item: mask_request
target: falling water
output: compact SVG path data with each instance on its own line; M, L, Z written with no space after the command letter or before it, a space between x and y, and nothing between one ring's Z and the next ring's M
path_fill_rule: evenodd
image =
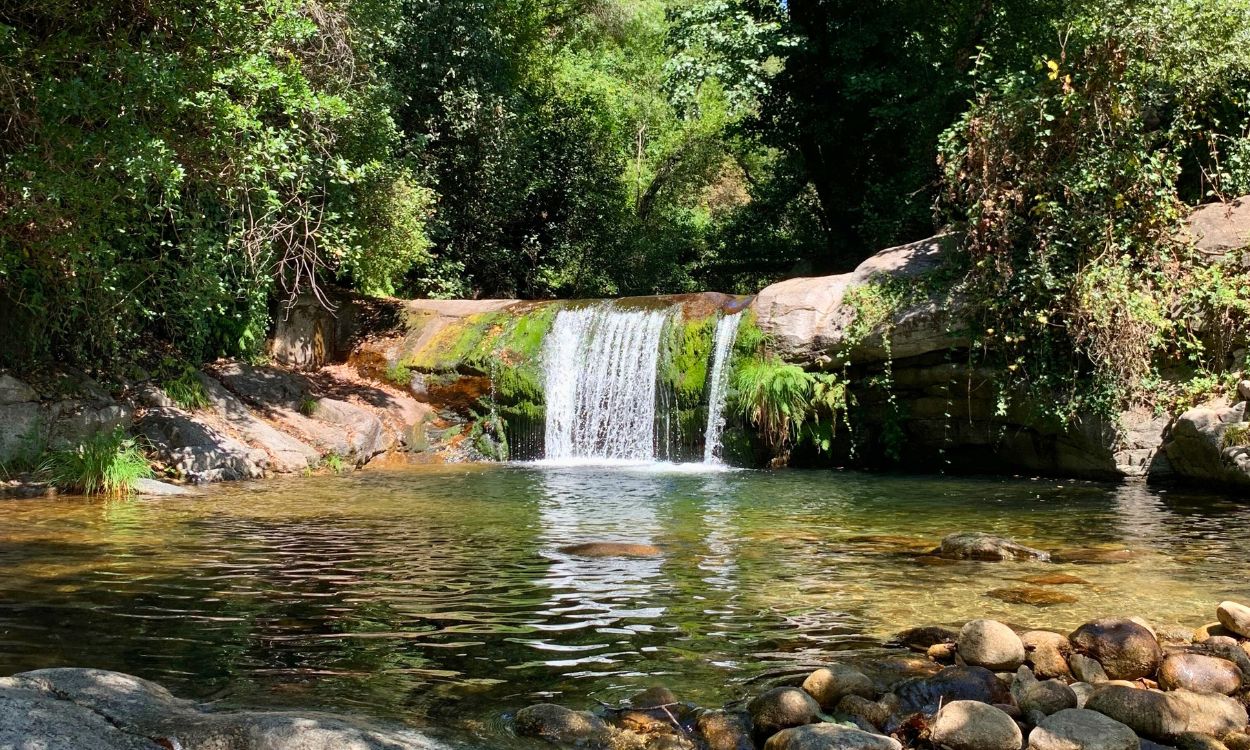
M647 461L655 460L656 384L662 330L672 310L627 309L608 303L582 308L560 310L544 343L545 394L546 402L545 453L547 460L574 460L581 459Z
M721 458L718 454L721 447L720 441L725 421L723 413L730 371L729 360L736 337L741 311L719 318L716 329L711 372L709 378L708 416L705 433L703 462L709 464L721 464Z

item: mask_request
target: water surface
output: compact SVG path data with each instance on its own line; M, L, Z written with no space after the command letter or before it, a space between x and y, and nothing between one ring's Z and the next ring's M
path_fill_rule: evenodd
M620 700L642 686L665 682L693 702L714 706L750 693L760 675L820 662L841 651L868 648L901 628L987 616L1018 624L1069 628L1091 617L1139 614L1162 626L1194 626L1212 619L1215 602L1225 598L1250 599L1250 509L1220 497L1071 482L898 477L826 472L698 472L635 467L477 465L377 471L208 488L203 497L100 501L77 498L7 501L0 526L0 673L63 665L111 668L157 680L181 695L231 705L318 708L374 714L452 733L485 747L513 747L500 716L544 697L582 707ZM994 531L1046 549L1089 547L1135 550L1136 558L1120 565L936 563L915 553L955 530ZM1003 602L988 592L1030 586L1022 578L1062 571L1089 583L1041 588L1077 599L1044 608ZM602 540L654 543L664 554L650 559L585 559L559 553L562 545Z

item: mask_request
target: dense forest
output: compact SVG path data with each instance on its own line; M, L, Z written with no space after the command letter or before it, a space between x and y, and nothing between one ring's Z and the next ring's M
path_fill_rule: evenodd
M1012 351L1064 363L1074 359L1116 394L1150 380L1161 352L1216 372L1209 332L1243 324L1250 307L1245 271L1204 262L1175 238L1185 207L1250 193L1250 3L1245 0L976 0L851 2L846 0L170 0L8 0L0 6L0 309L6 325L0 365L50 360L96 369L160 355L189 361L258 351L276 307L296 293L344 284L366 294L437 297L626 295L711 289L749 293L780 277L846 271L877 250L955 227L960 238L953 274L1002 340L1006 367L1028 365Z

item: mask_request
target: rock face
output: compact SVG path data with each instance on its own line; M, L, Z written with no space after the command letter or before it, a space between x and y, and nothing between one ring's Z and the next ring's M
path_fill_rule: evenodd
M1163 742L1185 732L1195 732L1220 737L1232 731L1243 729L1247 722L1247 710L1237 701L1226 696L1213 694L1197 694L1184 691L1159 692L1116 685L1105 685L1095 690L1086 703L1086 708L1103 714L1128 726L1140 735Z
M1121 723L1094 711L1073 708L1061 711L1049 716L1035 727L1029 735L1028 741L1030 750L1138 750L1140 742L1133 730Z
M1197 693L1216 693L1228 695L1237 691L1242 683L1241 671L1236 664L1226 659L1194 653L1173 653L1165 657L1159 669L1158 678L1159 686L1167 690L1186 690Z
M781 730L813 723L817 720L820 708L814 699L801 689L790 687L779 687L768 691L756 697L748 706L755 732L762 739L770 737Z
M990 705L975 701L956 701L942 706L930 727L930 735L934 744L953 750L1019 750L1022 745L1022 733L1014 720L1003 711Z
M1069 639L1077 651L1098 661L1111 679L1130 680L1153 676L1158 668L1162 658L1162 649L1149 629L1130 620L1107 619L1086 623L1072 633Z
M328 715L275 712L210 712L192 702L178 699L159 685L124 674L90 669L47 669L0 678L0 747L22 750L158 750L172 746L190 750L436 750L442 746L410 730L384 728Z
M940 556L955 559L967 559L991 561L1034 560L1046 561L1050 559L1049 553L1019 544L1009 539L979 532L957 532L944 537L937 552Z
M140 419L137 425L138 432L148 440L157 455L179 474L194 483L258 478L263 477L268 461L264 451L249 446L194 418L187 412L174 406L148 410Z
M957 642L958 655L969 665L983 667L993 671L1013 671L1022 664L1025 658L1025 650L1021 639L1007 626L996 621L982 619L968 622L961 630Z
M900 742L892 738L852 728L830 724L818 724L792 728L781 731L771 737L764 746L764 750L901 750L902 746Z
M1183 237L1191 241L1198 250L1212 259L1221 259L1237 251L1250 249L1250 196L1245 196L1226 203L1212 203L1198 207L1186 220ZM1244 258L1235 258L1234 262L1238 261L1245 262Z
M1165 447L1168 458L1177 475L1203 483L1231 485L1243 488L1250 487L1250 448L1245 445L1245 439L1228 440L1232 427L1245 428L1246 401L1228 407L1200 406L1186 411L1176 419Z

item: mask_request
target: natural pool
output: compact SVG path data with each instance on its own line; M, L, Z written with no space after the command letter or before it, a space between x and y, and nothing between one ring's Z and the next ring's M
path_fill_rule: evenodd
M1072 482L908 477L822 472L698 472L667 467L629 468L464 465L375 471L213 488L202 497L102 501L71 498L7 502L0 526L0 674L52 666L101 666L154 679L181 695L229 705L311 707L392 717L491 748L526 745L508 736L502 713L547 698L579 708L625 698L641 686L666 683L686 700L710 706L750 694L759 676L819 662L834 650L871 648L900 628L987 616L1022 625L1071 627L1095 616L1142 614L1160 625L1194 626L1211 619L1216 601L1250 598L1250 507L1216 496ZM1137 553L1123 564L938 563L915 554L956 530L990 531L1045 549L1096 547ZM989 591L1034 586L1020 579L1052 572L1072 574L1088 583L1033 587L1077 599L1042 608L988 597ZM654 543L662 557L586 559L559 553L562 545L601 540Z

